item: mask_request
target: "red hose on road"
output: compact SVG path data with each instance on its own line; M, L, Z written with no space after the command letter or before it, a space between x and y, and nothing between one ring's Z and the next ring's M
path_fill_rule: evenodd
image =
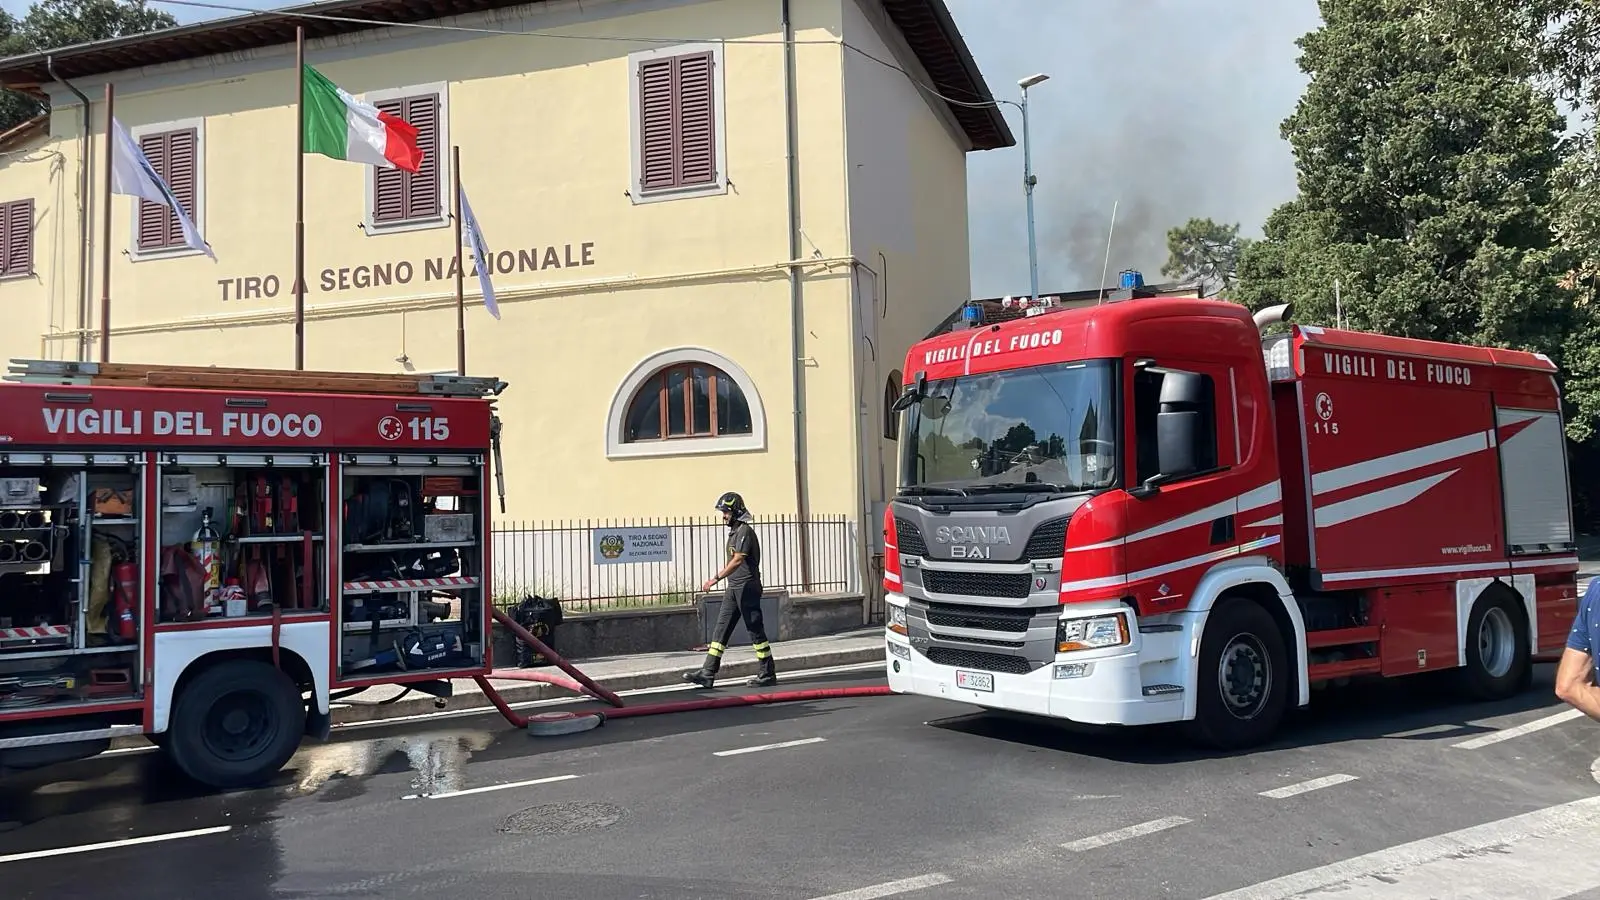
M613 692L596 683L557 654L502 610L497 607L492 609L493 617L522 641L551 661L585 688L593 695L618 708L625 706L621 698Z
M888 695L892 693L888 685L873 685L840 688L781 691L765 694L748 694L677 702L624 707L619 709L599 711L595 714L607 719L766 704Z
M584 687L575 681L552 673L543 672L513 671L493 671L486 677L494 681L522 681L548 684L565 689L577 694L584 694L589 693Z

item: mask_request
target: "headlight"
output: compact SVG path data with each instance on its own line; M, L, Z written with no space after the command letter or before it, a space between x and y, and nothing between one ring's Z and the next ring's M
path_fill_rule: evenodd
M1120 646L1131 642L1126 617L1119 614L1107 615L1063 620L1058 623L1057 632L1058 653Z
M906 611L903 606L889 605L887 626L889 630L901 635L907 635L906 616Z

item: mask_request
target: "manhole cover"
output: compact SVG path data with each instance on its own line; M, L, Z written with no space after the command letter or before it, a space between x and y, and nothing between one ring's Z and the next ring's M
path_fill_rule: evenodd
M624 817L625 812L621 807L607 803L575 803L550 804L532 807L509 816L499 830L506 834L556 836L609 827Z

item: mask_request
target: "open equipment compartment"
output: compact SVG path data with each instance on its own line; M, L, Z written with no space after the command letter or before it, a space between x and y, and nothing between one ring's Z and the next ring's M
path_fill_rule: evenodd
M485 471L482 457L465 454L406 456L349 454L340 469L341 526L340 535L339 675L344 682L481 667L485 657Z
M142 552L145 456L135 453L0 453L0 715L44 707L136 700L140 695L144 588Z
M325 455L312 453L164 453L160 455L161 500L157 541L159 548L158 615L162 623L189 622L216 618L239 619L326 612L328 608L326 545L327 480Z

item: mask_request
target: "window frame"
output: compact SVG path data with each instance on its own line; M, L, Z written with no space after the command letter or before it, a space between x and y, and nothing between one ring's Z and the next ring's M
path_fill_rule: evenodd
M197 233L206 235L207 208L206 120L203 116L183 119L140 125L129 129L129 135L134 145L142 150L143 139L154 134L164 134L191 130L195 131L194 167L195 171L194 206L191 217ZM133 197L129 214L129 232L127 240L127 252L130 259L135 262L205 255L204 251L191 248L180 242L157 248L141 248L139 241L141 200ZM169 179L168 175L157 170L163 179Z
M767 426L762 400L749 374L735 362L714 351L696 347L682 347L653 354L637 364L619 385L608 412L605 444L606 456L613 459L693 455L761 451L766 449ZM625 440L628 411L639 392L649 387L649 382L675 368L684 366L713 368L726 375L743 396L750 414L751 428L748 434L677 436L630 442Z
M4 201L0 201L0 281L31 279L37 274L37 224L35 220L37 212L37 205L33 197ZM5 266L10 234L9 230L12 210L18 206L26 209L25 218L28 230L28 253L22 270L14 271L6 271Z
M449 84L442 81L369 91L358 98L373 105L385 102L434 95L438 101L436 146L439 211L438 216L385 222L376 222L374 210L379 169L369 166L363 174L364 186L363 196L362 227L367 236L430 230L451 227L453 206L450 190L453 180L450 156L446 149L450 147Z
M728 193L725 71L723 45L719 42L691 42L630 53L628 58L630 130L630 177L626 192L634 205L689 198L722 195ZM642 107L640 75L642 64L666 58L702 55L707 53L711 59L711 80L715 179L708 183L646 190L642 187L643 167Z

